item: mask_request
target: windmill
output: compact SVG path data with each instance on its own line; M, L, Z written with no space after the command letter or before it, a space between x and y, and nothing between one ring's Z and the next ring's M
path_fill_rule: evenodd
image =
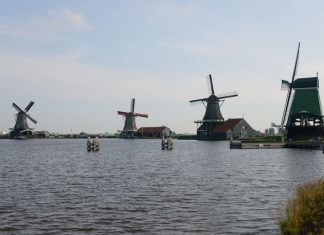
M316 77L296 78L299 56L300 43L298 43L297 53L293 72L291 82L284 80L282 80L281 90L288 90L280 128L283 134L289 139L306 139L319 137L321 135L323 124L322 112L319 93L319 85L318 74Z
M200 139L213 139L212 135L214 127L220 124L224 123L224 119L221 113L220 108L226 98L230 98L233 97L238 96L237 92L232 92L224 94L219 95L215 96L212 78L210 74L208 82L210 90L210 95L208 98L204 98L193 100L190 101L191 105L196 103L201 102L205 105L206 109L205 116L204 114L203 120L197 121L194 122L197 123L198 128L197 129L197 138Z
M118 115L125 117L125 122L123 130L120 135L121 138L133 138L135 133L137 129L135 119L137 117L141 117L148 118L148 114L136 113L134 113L135 105L135 99L134 97L131 101L131 105L130 112L126 112L118 111Z
M12 105L17 111L19 113L15 114L15 118L16 122L14 128L11 128L10 137L13 138L26 138L30 135L33 128L29 128L27 121L27 118L31 120L32 122L36 124L38 122L34 119L28 114L27 113L31 108L34 104L34 103L32 100L26 107L23 111L19 106L17 106L14 102Z

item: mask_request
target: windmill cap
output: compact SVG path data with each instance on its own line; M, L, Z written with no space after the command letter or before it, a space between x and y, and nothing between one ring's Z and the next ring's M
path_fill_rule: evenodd
M293 83L293 88L318 88L319 86L319 84L318 77L309 77L307 78L300 78L296 79Z

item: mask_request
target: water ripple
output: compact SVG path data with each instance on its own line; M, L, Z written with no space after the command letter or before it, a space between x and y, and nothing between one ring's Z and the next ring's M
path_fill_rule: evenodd
M297 184L323 176L324 160L323 155L318 151L304 151L288 149L266 150L228 150L228 142L175 141L175 149L171 151L160 151L160 140L102 140L101 152L95 153L85 152L85 140L34 140L22 141L0 140L0 234L118 234L127 233L150 234L196 234L200 233L225 234L278 234L277 215L278 209L292 193Z

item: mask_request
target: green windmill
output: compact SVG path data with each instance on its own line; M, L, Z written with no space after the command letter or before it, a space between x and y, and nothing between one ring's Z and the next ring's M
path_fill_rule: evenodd
M289 139L294 139L292 140L300 139L307 140L311 138L316 138L322 136L323 124L323 119L320 99L319 90L319 84L318 75L315 77L299 78L295 79L297 70L299 55L300 44L299 42L295 64L291 82L285 81L287 80L282 80L282 89L287 89L288 91L287 97L283 114L281 125L282 130L285 136Z

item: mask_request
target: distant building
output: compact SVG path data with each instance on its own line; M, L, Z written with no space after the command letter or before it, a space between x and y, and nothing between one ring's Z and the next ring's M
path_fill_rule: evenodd
M164 126L159 126L161 127L142 127L138 129L135 133L135 136L139 137L154 138L160 138L162 134L162 131L168 132L172 132L171 131L168 127Z
M33 137L36 138L46 138L50 136L49 132L47 131L42 131L44 130L40 131L34 131L33 133Z
M275 129L271 127L271 128L268 129L268 136L274 136L275 134Z
M216 126L214 128L212 131L213 139L224 140L231 139L229 138L248 137L252 137L257 135L257 132L242 118L237 118L235 119L229 119L223 123Z

